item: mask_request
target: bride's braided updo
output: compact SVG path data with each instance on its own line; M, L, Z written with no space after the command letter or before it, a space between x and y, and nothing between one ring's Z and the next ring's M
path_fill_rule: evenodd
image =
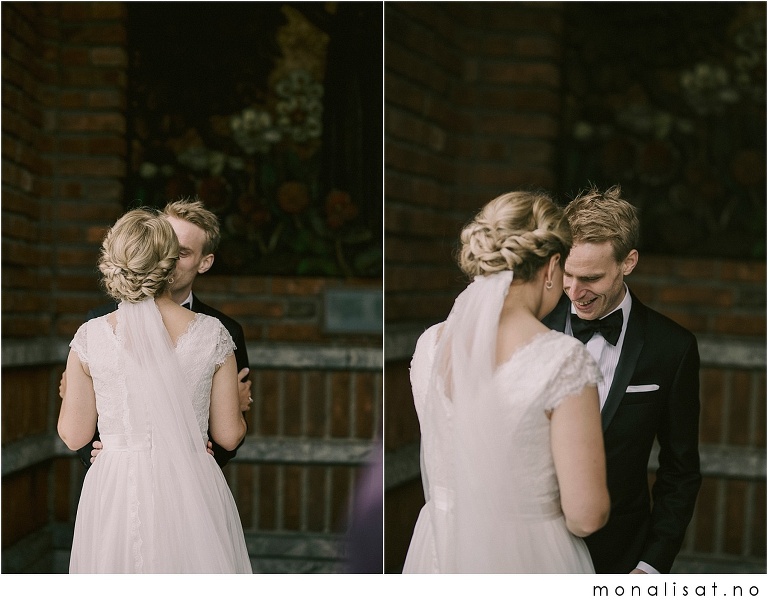
M461 247L458 260L460 268L470 278L506 270L514 270L516 280L529 281L551 256L560 252L560 262L563 266L572 244L570 229L562 211L546 193L518 191L504 194L487 203L473 220L461 231Z
M153 298L163 293L167 288L179 255L179 243L171 224L155 210L147 209L135 209L124 214L108 232L103 241L99 262L99 269L103 275L101 281L108 295L118 301L139 302L147 298Z

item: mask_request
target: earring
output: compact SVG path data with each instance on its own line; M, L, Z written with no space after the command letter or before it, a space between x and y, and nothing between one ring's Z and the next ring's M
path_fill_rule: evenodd
M553 283L552 280L549 280L545 282L545 285L546 289L550 289L553 287Z
M171 276L168 280L168 284L173 284L174 280Z

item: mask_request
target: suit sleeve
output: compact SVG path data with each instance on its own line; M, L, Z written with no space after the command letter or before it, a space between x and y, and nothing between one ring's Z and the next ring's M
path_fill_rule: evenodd
M668 573L684 539L686 529L692 516L701 481L698 446L700 404L699 393L699 372L700 362L696 340L692 336L677 370L657 435L659 446L659 465L652 493L653 501L651 528L641 559L663 573Z

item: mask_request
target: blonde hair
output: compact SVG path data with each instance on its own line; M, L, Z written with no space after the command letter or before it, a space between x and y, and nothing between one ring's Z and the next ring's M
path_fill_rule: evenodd
M560 262L563 266L571 246L571 233L563 213L546 193L518 191L504 194L490 201L461 232L461 249L459 253L459 266L468 277L489 274L505 270L514 270L516 279L529 282L538 270L555 254L561 254Z
M154 298L166 291L169 278L176 265L179 254L179 243L174 231L167 219L154 210L142 208L129 211L120 218L107 233L103 241L99 261L99 269L102 274L101 282L107 293L117 301L139 302L147 298Z
M206 239L202 251L203 255L213 254L217 249L220 242L220 230L219 221L216 215L212 212L204 207L203 203L198 199L184 198L168 203L163 210L163 214L187 221L201 228L205 233Z
M621 198L621 189L618 184L601 193L594 185L589 191L581 193L566 206L565 211L575 242L603 243L607 241L611 243L616 261L621 262L626 258L630 251L637 248L639 240L639 222L637 209Z

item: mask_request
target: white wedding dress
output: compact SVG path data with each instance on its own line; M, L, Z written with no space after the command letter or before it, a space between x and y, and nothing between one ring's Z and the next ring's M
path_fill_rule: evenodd
M198 313L173 347L152 299L132 306L146 315L137 315L147 329L162 329L167 342L167 358L160 363L163 374L178 372L172 389L181 391L174 404L174 394L158 395L145 389L155 383L150 373L144 384L137 384L134 375L146 376L147 360L131 366L129 338L121 328L126 315L117 310L117 331L113 331L105 316L92 319L78 329L71 346L89 369L95 389L99 431L103 449L86 475L78 507L70 563L71 573L252 573L237 508L220 468L206 450L211 386L213 375L235 348L230 335L217 319ZM161 384L167 375L158 376Z
M446 322L431 327L419 338L411 366L411 382L422 435L422 476L426 501L416 523L403 571L407 573L588 573L595 572L585 542L568 531L560 505L558 484L551 449L548 411L555 409L566 396L578 393L586 384L596 384L600 377L596 364L580 341L555 331L541 333L480 380L467 377L465 397L448 396L434 384L445 378L436 358ZM487 322L486 331L493 330L492 348L495 352L495 333L499 314L470 311L463 318ZM472 356L451 366L452 372L474 372ZM471 338L480 327L472 324L466 331ZM488 293L480 291L478 305ZM454 380L454 393L461 382ZM505 288L495 294L507 293Z

